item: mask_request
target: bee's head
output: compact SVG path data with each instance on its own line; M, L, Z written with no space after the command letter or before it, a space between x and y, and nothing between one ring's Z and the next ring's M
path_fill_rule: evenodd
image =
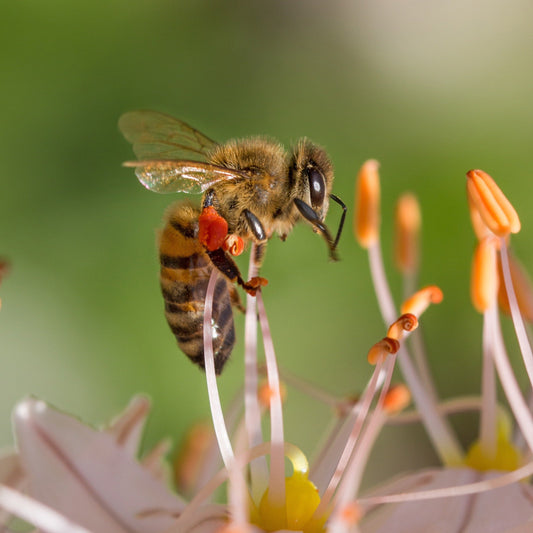
M291 186L296 197L312 208L320 221L324 221L329 205L329 195L332 189L333 181L333 166L325 150L304 137L298 141L290 156L289 169L289 175Z
M339 198L331 194L333 182L333 168L328 156L323 149L304 138L299 141L290 156L289 167L289 185L292 191L292 200L300 215L312 225L315 232L319 232L325 239L329 249L331 260L337 260L336 248L341 234L346 212L346 207ZM337 202L344 209L335 239L333 239L329 230L324 221L328 210L330 198Z

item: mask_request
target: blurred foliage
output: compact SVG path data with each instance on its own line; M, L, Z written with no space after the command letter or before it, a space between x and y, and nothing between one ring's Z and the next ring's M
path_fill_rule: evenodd
M353 181L360 163L371 156L382 163L384 256L391 267L391 215L396 197L407 188L419 194L424 218L421 282L440 284L446 300L424 317L425 337L442 397L479 391L480 321L468 303L469 266L473 242L464 195L464 174L471 167L483 168L497 179L522 216L524 231L513 242L526 265L532 263L533 253L528 245L533 216L527 205L530 192L533 69L533 36L528 25L533 7L517 0L506 2L341 1L149 1L80 2L27 0L4 5L0 22L0 97L3 104L0 126L0 253L12 262L11 275L2 283L0 421L1 443L10 443L9 413L17 399L32 393L91 422L104 421L138 391L147 392L155 403L145 442L151 444L166 434L178 439L191 421L208 415L204 377L178 350L162 314L154 236L165 207L174 199L146 192L120 163L133 155L115 126L121 112L139 108L155 109L182 118L211 137L220 140L260 133L275 137L288 144L304 134L327 148L336 167L335 192L353 207ZM283 243L276 240L269 247L263 273L271 281L264 294L280 362L284 367L341 395L361 390L370 372L365 361L366 350L385 333L370 286L366 255L356 247L348 224L340 244L341 263L331 264L323 241L302 225ZM294 412L287 415L287 434L306 450L313 448L315 410L294 394ZM242 378L242 338L220 382L224 399L228 402ZM390 268L395 295L401 295L400 279ZM334 227L341 213L333 206L328 221Z

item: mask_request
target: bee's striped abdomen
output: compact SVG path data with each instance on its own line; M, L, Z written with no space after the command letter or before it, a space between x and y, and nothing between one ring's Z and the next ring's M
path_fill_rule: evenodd
M167 212L166 223L159 237L159 252L161 268L160 277L162 293L165 303L165 314L168 323L178 342L179 347L193 362L204 368L203 325L205 298L209 278L214 267L198 239L198 218L200 210L188 203L178 203L171 206ZM230 282L224 276L219 276L216 283L212 319L213 345L216 372L219 374L231 352L235 341L235 335L229 288Z

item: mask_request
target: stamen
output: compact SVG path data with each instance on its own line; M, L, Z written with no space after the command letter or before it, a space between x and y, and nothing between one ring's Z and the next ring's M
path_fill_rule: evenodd
M322 499L314 514L314 518L318 519L324 515L327 511L329 504L349 462L358 439L371 404L377 389L378 380L382 372L383 361L379 361L374 371L371 379L362 395L361 400L352 410L353 415L357 414L350 434L344 447L336 468L322 497ZM390 372L384 371L388 374Z
M497 296L499 280L497 269L497 251L496 240L492 237L486 237L478 243L474 253L471 275L471 297L473 305L478 312L483 313L495 304Z
M509 305L511 312L513 324L526 370L531 384L533 385L533 354L518 305L515 291L512 282L509 264L508 253L503 237L501 238L501 246L500 253L502 265L502 269L504 281L509 300Z
M271 430L271 452L269 486L269 494L268 499L270 508L282 510L285 505L286 493L285 489L284 462L284 439L283 418L279 377L275 353L269 326L262 298L261 290L256 295L259 316L264 344L265 356L269 386L275 393L271 399L270 408Z
M247 293L246 302L245 333L245 423L250 448L254 448L264 442L261 425L261 411L257 393L258 383L257 346L257 323L256 298ZM268 478L268 471L266 458L262 456L250 463L250 481L252 497L258 502L265 489ZM252 243L250 254L248 277L250 279L257 276L258 272L255 260L256 254L256 244Z
M410 313L418 317L428 308L430 304L437 304L441 302L443 298L443 294L440 288L434 285L430 285L418 291L411 297L405 301L401 307L401 313L403 314Z
M406 333L414 331L418 326L418 320L415 314L407 313L400 316L389 328L387 333L387 337L398 340L399 341L404 337Z
M197 423L187 433L181 445L174 461L174 478L179 491L186 494L191 492L199 476L207 454L214 436L211 428L205 423Z
M514 208L492 178L485 172L481 170L470 170L467 174L467 192L472 204L478 211L483 221L493 233L501 237L514 233L519 233L521 225L519 218Z
M479 241L483 240L484 238L494 236L494 234L487 226L481 217L479 211L473 202L469 195L467 195L469 211L472 225L474 232L476 236Z
M388 415L396 414L406 408L411 400L411 395L409 389L403 384L398 384L390 387L386 393L383 400L383 408Z
M529 409L522 395L508 358L502 336L501 329L496 307L494 306L487 311L485 315L489 324L488 326L492 334L493 358L501 384L512 411L526 441L530 450L533 451L533 418Z
M367 355L367 360L371 365L375 365L379 362L384 360L389 354L396 354L400 348L400 344L398 340L393 338L386 337L381 340L371 347Z
M516 301L521 314L528 322L533 323L533 287L530 279L526 271L514 255L508 253L509 268L511 276L512 284L515 289ZM511 311L509 303L509 298L505 287L505 283L499 283L498 302L501 310L511 316ZM498 273L501 279L503 279L503 273L501 267L501 263L498 262Z
M358 241L363 248L367 248L379 240L380 212L380 187L378 170L380 164L374 160L369 160L364 163L359 172L356 187L356 197L355 199L356 207L354 223L354 232Z
M261 405L265 408L269 409L273 400L275 395L279 393L281 396L281 402L284 403L286 398L287 393L286 388L283 383L280 383L280 389L276 391L277 390L272 389L268 383L264 383L259 387L258 394L259 400Z
M396 206L395 217L395 254L396 264L399 270L405 275L412 275L417 271L419 262L419 236L421 224L421 215L419 203L415 195L407 193L399 198Z
M227 469L234 459L234 455L226 427L219 396L216 378L214 362L212 330L211 324L213 305L213 301L215 286L218 275L218 270L214 268L210 277L205 299L205 306L203 326L205 367L206 379L209 399L214 427L220 451L224 463Z
M533 474L533 461L522 467L515 470L490 479L462 485L454 485L449 487L406 493L390 494L365 497L358 500L359 504L364 507L388 503L399 503L411 501L420 501L424 500L448 497L457 497L489 491L515 483L528 477Z
M340 511L340 518L346 525L350 526L358 523L363 515L361 508L357 504L356 502L351 502L343 507Z

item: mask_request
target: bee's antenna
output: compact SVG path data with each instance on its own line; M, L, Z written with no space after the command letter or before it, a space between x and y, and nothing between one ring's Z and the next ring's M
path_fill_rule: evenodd
M339 261L335 249L335 244L327 227L319 218L316 212L307 204L298 198L295 198L294 201L297 208L302 216L321 232L325 239L328 245L330 253L330 258L334 261Z
M334 249L336 249L342 232L345 220L347 209L346 205L344 203L340 198L333 194L329 194L330 199L339 204L343 210L343 211L333 246Z

